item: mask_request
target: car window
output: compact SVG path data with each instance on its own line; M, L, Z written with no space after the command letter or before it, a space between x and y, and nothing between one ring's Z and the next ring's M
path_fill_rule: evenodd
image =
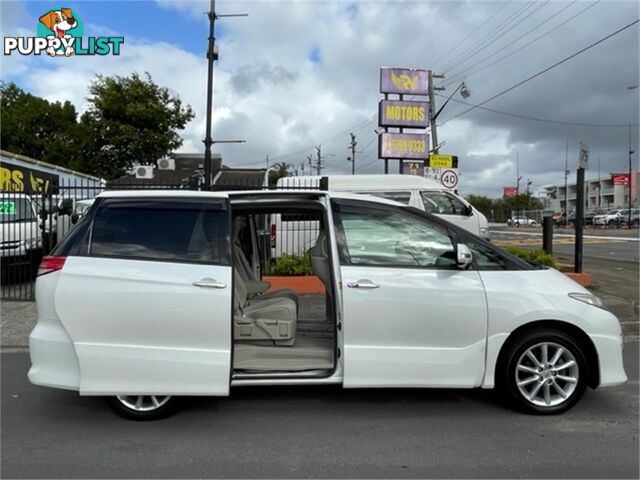
M96 214L91 238L90 255L150 260L206 263L228 265L230 253L227 212L223 208L222 204L187 201L182 199L160 200L108 200L101 205Z
M447 192L427 191L420 192L425 211L438 215L467 215L467 207L462 201L453 195Z
M495 250L471 239L467 238L464 243L471 249L473 259L478 268L482 270L499 270L506 269L508 265L507 259Z
M410 191L379 191L377 192L358 192L363 194L376 196L387 199L399 202L409 206L410 201L411 193Z
M23 197L17 197L5 196L0 199L0 223L6 223L15 222L32 221L36 220L36 216L30 200Z
M437 225L429 223L424 219L395 210L370 210L360 209L352 211L347 209L338 213L344 238L344 262L353 265L373 266L428 267L452 268L456 265L454 247L446 229Z

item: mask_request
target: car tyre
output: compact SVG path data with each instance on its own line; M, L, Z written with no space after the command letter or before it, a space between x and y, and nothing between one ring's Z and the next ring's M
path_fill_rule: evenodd
M152 395L124 395L120 396L107 397L107 401L118 414L130 420L143 421L155 420L164 418L174 413L176 404L176 399L170 396Z
M562 413L573 407L583 395L587 385L588 374L586 358L580 345L569 335L559 330L551 329L541 329L520 335L511 340L502 354L496 375L496 387L513 406L526 413L540 415L550 415ZM544 363L546 350L546 364Z

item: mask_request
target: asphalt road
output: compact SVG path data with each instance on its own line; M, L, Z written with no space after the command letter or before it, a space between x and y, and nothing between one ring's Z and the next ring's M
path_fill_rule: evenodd
M344 477L639 478L638 412L638 342L625 343L625 365L631 381L620 387L588 392L575 409L555 418L523 415L504 407L490 390L342 390L338 388L277 387L235 389L230 398L185 398L181 410L174 416L158 422L138 423L119 418L99 398L79 397L76 393L31 386L25 377L30 361L25 353L2 353L2 396L1 465L3 478L156 477Z

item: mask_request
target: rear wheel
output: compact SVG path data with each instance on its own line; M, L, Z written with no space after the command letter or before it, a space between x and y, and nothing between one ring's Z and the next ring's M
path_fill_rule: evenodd
M580 346L572 337L561 331L552 329L546 329L528 333L516 338L506 347L496 380L497 386L516 407L528 413L539 414L556 414L564 412L577 403L585 391L587 383L587 364L585 356Z
M134 420L153 420L165 417L173 413L175 405L175 400L172 396L149 395L129 395L121 396L109 397L108 401L117 413L127 418Z

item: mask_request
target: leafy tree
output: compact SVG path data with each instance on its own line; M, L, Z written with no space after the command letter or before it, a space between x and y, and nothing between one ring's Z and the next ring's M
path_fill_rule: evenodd
M479 195L469 195L465 198L491 221L504 222L514 214L526 210L542 210L544 206L541 201L530 194L523 193L514 197L508 197L493 199Z
M268 173L269 181L269 186L275 186L280 178L291 176L291 171L292 165L288 164L284 162L279 162L281 163L276 163L270 168Z
M77 120L77 114L75 108L69 101L62 102L50 102L44 99L25 92L14 83L0 85L0 98L2 121L2 134L0 140L1 149L58 165L67 166L77 162L78 153L76 147L78 137Z
M153 164L159 159L168 156L182 145L183 140L178 133L195 116L190 106L184 106L179 98L171 95L168 90L155 84L148 73L144 79L135 73L129 77L114 76L110 77L99 75L89 87L88 110L81 118L81 131L84 141L81 150L89 161L94 174L110 179L123 175L134 163Z

